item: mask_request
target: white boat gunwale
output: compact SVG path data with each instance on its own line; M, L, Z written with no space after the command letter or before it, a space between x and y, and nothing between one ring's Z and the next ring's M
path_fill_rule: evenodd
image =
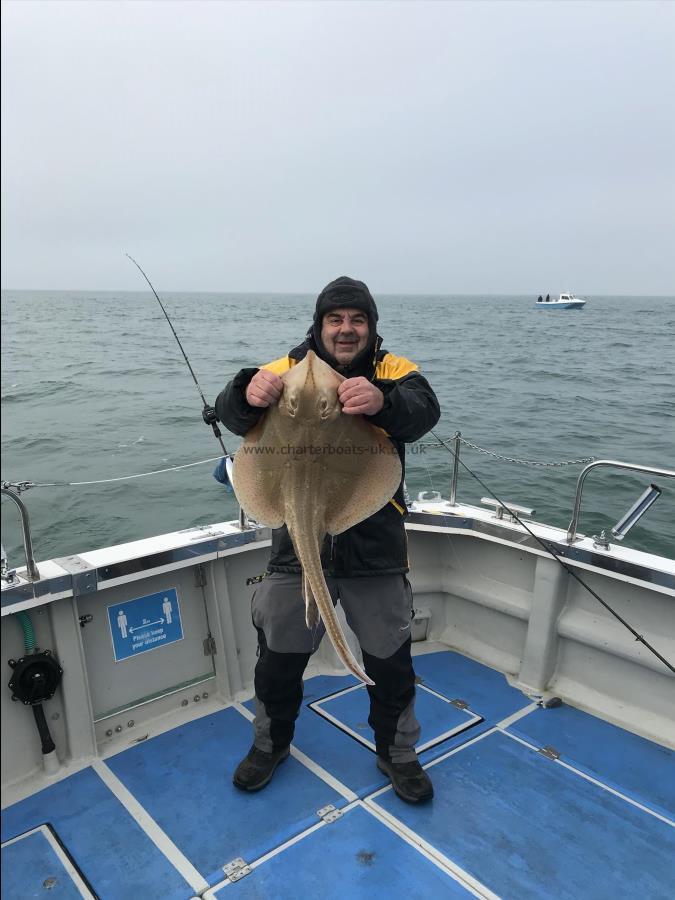
M223 522L179 531L39 563L42 578L36 582L28 581L25 569L18 569L16 584L2 584L1 617L73 596L93 593L145 578L223 558L230 554L269 545L271 541L270 529L257 525L242 533L235 522ZM581 535L574 545L567 544L565 529L529 520L528 527L540 538L553 544L555 551L569 565L601 570L608 577L646 586L675 596L675 560L612 543L607 551L597 550L592 539ZM525 552L547 558L552 557L520 524L498 517L494 512L467 504L450 505L448 501L414 501L406 521L406 529L414 531L434 531L450 534L473 534L487 540L517 546Z

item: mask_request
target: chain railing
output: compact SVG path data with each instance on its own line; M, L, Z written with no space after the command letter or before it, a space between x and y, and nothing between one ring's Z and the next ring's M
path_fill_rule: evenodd
M461 432L457 432L453 437L446 440L459 440L460 443L476 451L500 460L526 466L546 468L547 467L561 467L571 465L587 464L594 461L596 457L591 457L558 461L540 461L503 455L482 447L462 437ZM420 447L439 448L444 445L437 441L426 441L418 443Z
M525 466L541 468L548 468L591 463L595 461L594 457L583 458L559 461L540 461L508 456L496 452L482 447L462 437L460 432L456 432L451 439L446 440L440 438L434 441L419 442L419 446L432 448L443 447L450 449L450 440L453 444L452 450L454 461L452 478L449 501L449 506L456 506L457 487L459 470L460 446L462 444L478 452L499 460Z

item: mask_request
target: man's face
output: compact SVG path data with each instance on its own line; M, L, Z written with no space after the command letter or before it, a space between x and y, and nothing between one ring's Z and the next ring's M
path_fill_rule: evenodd
M369 338L369 328L368 319L365 313L357 309L349 308L339 308L324 315L322 322L321 339L326 350L335 357L341 365L348 365L367 346Z

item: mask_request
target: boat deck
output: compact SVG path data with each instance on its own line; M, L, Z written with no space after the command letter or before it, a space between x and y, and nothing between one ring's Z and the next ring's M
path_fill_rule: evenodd
M399 800L375 765L365 688L349 676L318 676L308 679L292 754L262 793L244 794L233 787L230 775L251 742L251 702L231 705L126 748L3 810L2 830L3 899L38 897L167 900L182 898L367 898L399 895L411 898L470 896L517 898L671 898L675 892L675 753L570 707L542 708L511 687L501 674L456 653L443 650L415 656L419 682L417 710L423 729L420 758L433 780L436 794L431 803L414 807Z

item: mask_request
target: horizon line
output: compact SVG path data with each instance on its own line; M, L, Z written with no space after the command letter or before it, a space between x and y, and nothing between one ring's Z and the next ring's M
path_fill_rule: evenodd
M378 291L376 297L405 297L409 296L426 297L477 297L490 296L519 297L540 296L542 292L520 291L515 292L491 291L454 292L409 291L401 292ZM187 290L163 289L163 294L201 294L224 295L241 294L248 295L263 294L275 296L287 296L292 295L314 297L318 295L312 291L286 290L278 291L256 289L252 290L230 290L224 291L193 289ZM135 293L149 293L148 289L59 288L32 288L0 287L1 293L18 292L88 293ZM675 293L644 293L640 294L630 293L582 293L576 296L598 297L653 297L664 298L675 297Z

